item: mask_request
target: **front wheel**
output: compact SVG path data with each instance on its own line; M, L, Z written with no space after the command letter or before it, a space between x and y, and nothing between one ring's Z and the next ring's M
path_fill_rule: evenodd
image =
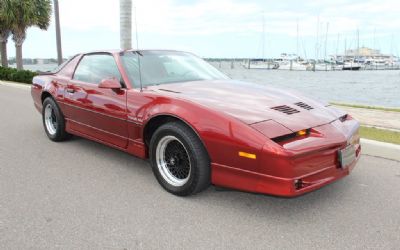
M197 193L207 188L210 184L210 162L209 157L201 141L191 128L179 122L173 122L160 126L155 132L150 141L150 158L153 172L161 186L169 192L179 196L185 196Z
M49 139L53 141L62 141L67 139L72 136L65 131L65 122L64 117L60 109L55 101L50 97L49 97L44 100L43 104L42 113L42 118L45 131Z

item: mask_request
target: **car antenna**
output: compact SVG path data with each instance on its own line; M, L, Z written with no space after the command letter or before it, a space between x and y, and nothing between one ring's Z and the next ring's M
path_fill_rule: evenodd
M137 22L137 18L136 5L134 8L135 22L135 26L136 46L136 50L138 61L139 80L140 90L142 93L142 84L141 67L140 56L142 56L142 55L139 50L138 27Z

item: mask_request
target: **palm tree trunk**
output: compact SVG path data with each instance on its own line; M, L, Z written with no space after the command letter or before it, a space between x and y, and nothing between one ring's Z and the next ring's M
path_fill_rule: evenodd
M10 34L10 32L8 31L2 31L4 32L0 32L0 38L1 62L2 67L8 67L7 47L8 38Z
M18 45L17 44L15 45L16 49L16 63L17 69L21 70L23 69L23 65L22 50L22 44Z
M132 48L132 44L131 40L132 36L132 0L120 0L120 43L121 49L130 49Z
M14 31L13 34L13 40L15 44L16 50L16 59L17 69L23 69L23 64L22 49L22 45L25 39L26 33L25 35L25 30L21 31Z
M0 45L1 47L1 63L2 67L8 67L7 50L7 41L1 41Z
M58 63L59 65L62 64L63 60L62 55L61 36L60 25L59 11L59 7L58 0L54 0L54 12L55 16L56 32L57 53Z

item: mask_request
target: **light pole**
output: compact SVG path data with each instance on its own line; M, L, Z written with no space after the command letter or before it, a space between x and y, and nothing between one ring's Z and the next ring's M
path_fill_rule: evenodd
M59 7L58 0L53 0L54 2L55 23L56 29L56 34L57 52L57 58L59 66L63 61L62 53L61 38L60 24L59 15Z
M131 49L132 47L132 1L130 0L120 0L120 46L122 50Z

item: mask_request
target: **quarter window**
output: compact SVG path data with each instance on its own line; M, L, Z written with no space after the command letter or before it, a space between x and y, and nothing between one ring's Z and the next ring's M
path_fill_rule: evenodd
M108 54L95 54L91 55L87 55L82 58L75 72L73 79L85 82L91 83L98 84L104 79L114 77L121 81L122 79L119 71L114 59L114 57Z

